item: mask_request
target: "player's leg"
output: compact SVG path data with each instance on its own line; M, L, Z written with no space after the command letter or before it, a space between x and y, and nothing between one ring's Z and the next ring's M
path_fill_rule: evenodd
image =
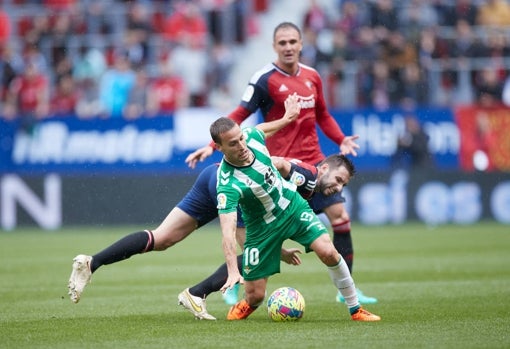
M245 298L241 300L231 307L227 315L227 320L240 320L245 319L259 307L263 303L266 291L267 277L262 279L254 280L246 280L244 285L245 289Z
M68 287L70 297L74 304L78 302L85 287L90 281L92 274L101 266L115 263L127 259L136 254L141 254L155 250L162 251L172 246L182 240L197 228L197 220L192 217L177 207L170 212L162 223L153 231L148 230L136 232L127 235L101 251L91 256L82 254L76 256L73 260L73 269L69 280Z
M344 298L352 319L356 321L379 321L380 317L369 312L363 309L360 304L358 298L354 281L345 262L332 243L329 234L322 234L310 244L310 248L314 251L322 262L327 266L330 277L332 281Z
M210 194L215 187L217 165L210 165L201 172L191 189L185 196L154 231L147 230L130 234L93 256L79 255L74 259L72 273L68 284L69 294L73 302L78 303L84 288L90 280L91 274L103 265L111 264L129 258L133 255L154 250L162 251L181 241L197 228L209 222L217 217L215 194Z
M228 273L227 268L224 262L220 267L210 275L200 282L193 286L189 287L189 292L194 296L199 297L205 299L210 294L214 292L220 291L221 288L225 283L228 277ZM237 258L238 265L240 273L242 273L242 255L239 255Z
M224 263L212 274L197 284L188 288L188 292L193 296L203 299L207 298L209 294L220 290L227 280L228 274L226 264ZM240 285L236 283L236 285L222 294L222 297L227 305L237 304ZM242 251L243 248L246 234L244 224L241 217L241 213L239 210L238 215L238 225L236 231L236 240ZM242 275L242 254L238 258L238 263L239 271Z
M351 233L351 224L349 215L342 202L337 202L325 207L321 210L325 213L329 220L333 231L333 245L343 258L352 275L353 269L354 251ZM361 304L372 304L377 303L377 298L365 296L362 291L358 289L358 297ZM344 302L342 295L338 292L336 299L340 302Z

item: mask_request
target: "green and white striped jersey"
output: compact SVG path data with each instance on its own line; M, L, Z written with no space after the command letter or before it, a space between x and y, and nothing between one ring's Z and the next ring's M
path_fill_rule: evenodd
M217 173L217 197L219 214L235 212L239 203L241 207L244 221L247 227L257 225L268 225L279 217L288 206L291 200L295 200L298 195L294 184L283 179L278 171L273 165L268 151L266 147L263 132L255 128L244 128L243 132L249 149L254 153L255 159L249 166L237 167L230 164L223 159Z

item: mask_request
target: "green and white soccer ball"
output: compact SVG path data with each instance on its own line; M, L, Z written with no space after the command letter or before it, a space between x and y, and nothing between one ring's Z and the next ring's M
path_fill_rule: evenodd
M300 292L294 288L290 287L282 287L275 290L270 296L267 303L268 310L268 314L271 320L277 322L292 321L296 321L302 318L305 310L305 302L304 298Z

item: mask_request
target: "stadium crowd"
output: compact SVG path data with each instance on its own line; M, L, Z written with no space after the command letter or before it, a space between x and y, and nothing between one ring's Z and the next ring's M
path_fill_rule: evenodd
M6 119L22 118L37 119L53 116L77 115L81 118L110 117L136 118L171 114L178 108L216 105L237 96L230 88L231 70L236 58L235 51L259 31L257 16L271 10L271 1L209 0L128 1L114 0L4 0L0 6L0 116ZM485 107L502 105L507 76L510 69L510 4L508 0L415 0L403 1L381 0L331 0L335 11L331 11L320 1L310 0L301 22L304 44L301 61L318 69L324 79L329 105L334 108L351 107L385 108L395 106L479 104Z

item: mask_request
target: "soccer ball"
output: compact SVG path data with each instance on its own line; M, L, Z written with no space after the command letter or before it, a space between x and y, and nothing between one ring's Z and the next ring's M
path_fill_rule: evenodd
M304 298L299 291L291 287L282 287L275 290L270 296L267 303L269 318L276 322L297 321L303 317L305 306L305 302Z

